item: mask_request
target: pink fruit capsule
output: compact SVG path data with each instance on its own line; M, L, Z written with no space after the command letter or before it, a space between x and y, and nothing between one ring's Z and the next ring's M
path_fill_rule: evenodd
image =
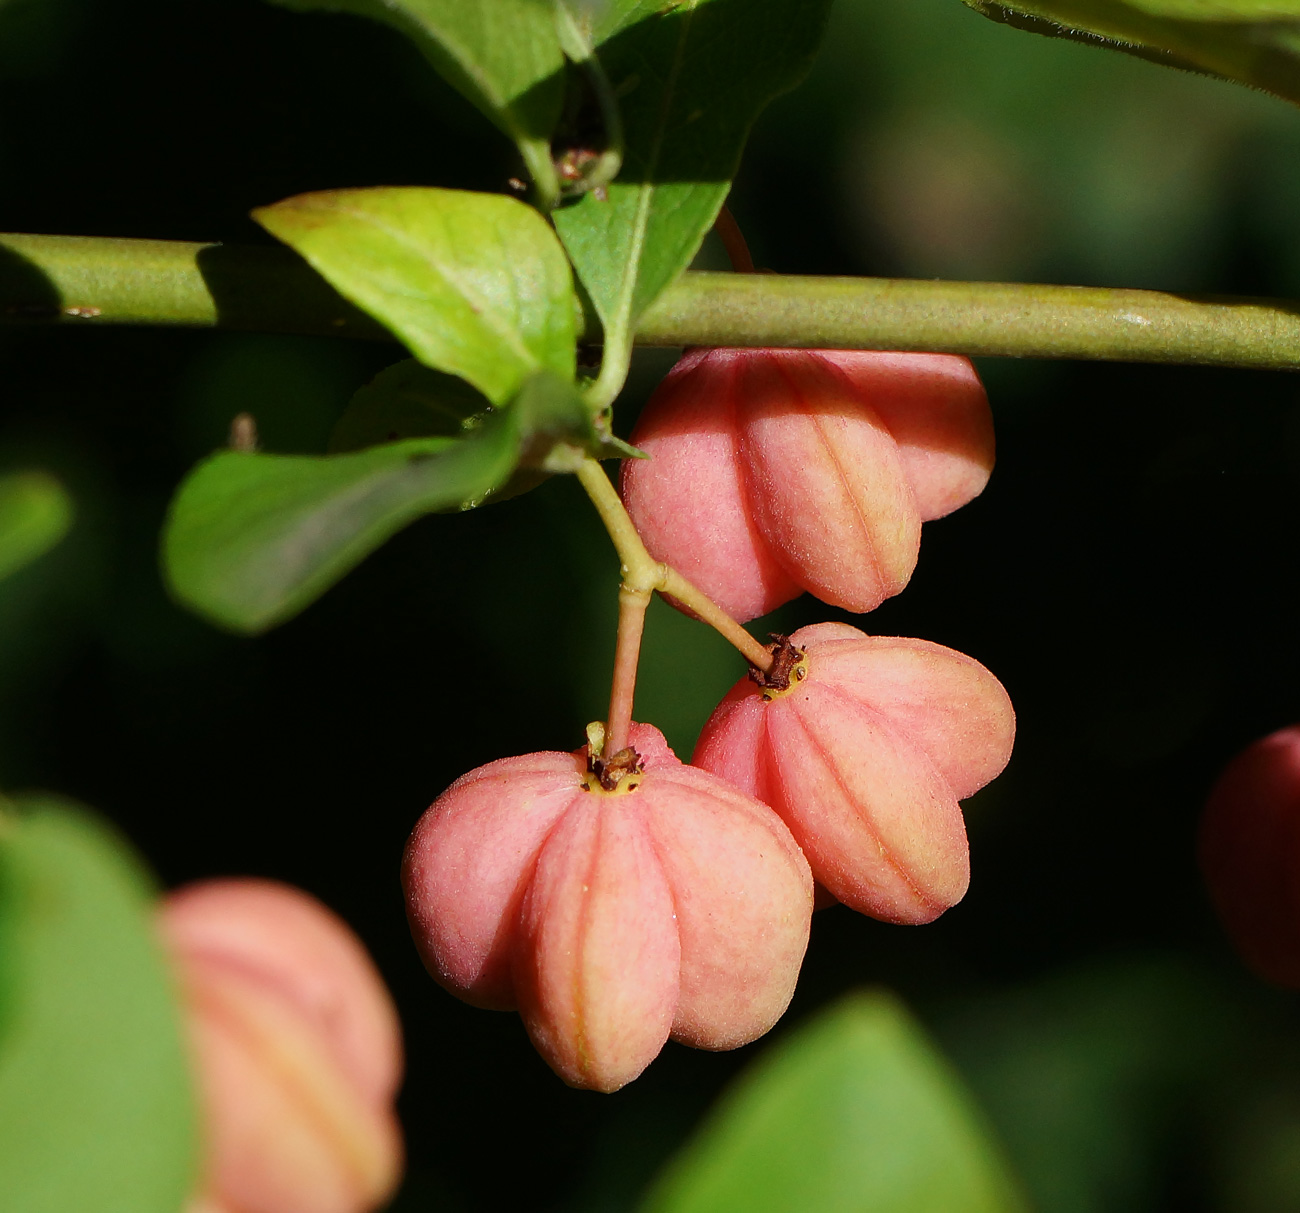
M776 1022L790 1001L808 938L813 886L808 865L784 824L770 809L707 773L681 763L653 726L632 725L630 748L638 759L611 791L588 767L587 752L531 754L492 762L458 779L422 816L407 847L402 875L413 936L432 976L447 989L477 1006L519 1010L533 1042L552 1068L570 1085L612 1092L638 1076L670 1037L704 1049L731 1049L761 1036Z
M1210 792L1199 830L1199 857L1211 897L1231 940L1247 965L1264 979L1281 986L1300 988L1300 726L1289 726L1252 744L1230 762Z
M959 800L972 794L1002 771L1011 754L1015 717L1005 689L989 671L968 656L923 640L871 637L845 624L827 623L801 629L777 648L778 662L763 686L748 678L734 685L704 727L692 761L769 804L785 821L809 860L815 879L838 900L873 917L900 923L928 923L963 897L969 881L968 845Z
M671 565L738 620L753 619L807 590L824 601L857 612L870 610L905 586L916 564L921 522L945 515L976 496L987 482L994 456L993 425L984 389L968 359L948 355L765 349L690 350L664 379L644 410L631 440L651 458L624 462L621 487L625 503L652 556Z
M162 931L177 966L195 1057L206 1147L204 1186L195 1208L207 1213L369 1213L392 1195L402 1172L402 1142L392 1106L402 1071L400 1028L390 997L363 946L341 920L305 892L270 881L232 878L189 885L168 895L160 910Z

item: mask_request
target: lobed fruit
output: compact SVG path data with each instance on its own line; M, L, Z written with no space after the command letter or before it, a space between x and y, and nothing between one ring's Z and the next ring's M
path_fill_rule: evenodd
M430 973L447 989L477 1006L519 1010L534 1044L559 1075L571 1085L612 1092L638 1076L670 1037L695 1047L728 1050L753 1040L774 1025L791 998L808 939L812 894L809 866L784 824L769 808L707 773L681 763L653 726L632 725L631 742L639 767L609 791L589 769L588 752L531 754L492 762L458 779L422 816L407 847L402 874L412 932Z
M874 917L897 923L928 923L962 898L970 881L968 845L959 802L999 774L1011 755L1015 714L1000 682L977 661L942 646L919 640L868 636L845 624L825 623L801 629L789 638L776 682L789 678L785 688L743 679L734 686L704 726L692 761L770 805L784 819L809 861L815 879L839 901Z
M211 880L182 888L166 897L160 912L163 935L177 967L195 1055L206 1137L205 1187L195 1207L206 1213L368 1213L392 1195L401 1174L402 1143L392 1107L402 1069L400 1029L393 1004L373 963L348 927L315 899L289 886L263 880Z
M947 355L765 349L703 349L688 352L654 392L631 438L651 458L624 462L621 489L626 506L651 554L675 568L740 621L756 618L807 590L828 603L857 612L870 610L905 586L917 562L921 522L943 516L976 496L987 482L994 456L993 424L984 390L969 360Z
M1266 980L1285 987L1300 988L1300 726L1290 726L1253 743L1229 763L1210 792L1200 825L1198 844L1200 862L1214 904L1232 942L1248 966Z

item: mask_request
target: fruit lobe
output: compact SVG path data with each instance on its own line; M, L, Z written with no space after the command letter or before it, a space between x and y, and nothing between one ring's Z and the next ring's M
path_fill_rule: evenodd
M367 1213L391 1195L401 1174L402 1144L392 1106L402 1068L400 1030L392 1001L363 947L342 920L302 891L267 880L233 879L201 882L170 893L160 909L162 931L177 968L192 1038L205 1124L207 1154L204 1190L195 1207L215 1213Z
M805 655L786 691L767 690L746 678L733 687L703 728L692 762L770 804L788 825L809 860L815 879L840 901L871 916L898 923L927 923L961 899L969 882L968 844L959 802L996 776L1009 760L1014 734L1014 714L1004 688L989 671L969 657L927 641L869 636L847 625L828 623L800 629L788 641Z
M1199 830L1199 858L1211 897L1231 940L1248 966L1266 980L1285 987L1300 988L1300 725L1280 730L1250 745L1228 764L1209 794Z
M905 586L916 563L921 522L947 514L982 491L993 463L993 430L985 392L968 359L942 355L838 351L713 349L689 351L654 392L631 438L651 458L624 462L621 487L625 503L652 555L672 565L738 620L752 619L807 590L826 601L853 611L868 611Z
M612 1092L648 1066L669 1037L704 1049L732 1049L765 1033L788 1006L807 942L813 888L807 864L783 823L766 806L678 760L656 729L634 724L630 739L644 769L608 793L589 775L586 753L538 753L492 762L458 779L422 816L408 845L402 872L412 933L430 972L445 988L476 1005L519 1010L534 1044L557 1073L571 1085Z

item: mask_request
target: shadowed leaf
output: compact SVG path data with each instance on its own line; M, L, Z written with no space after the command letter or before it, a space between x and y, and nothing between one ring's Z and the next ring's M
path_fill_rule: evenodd
M551 0L277 0L280 5L299 10L321 10L354 13L392 25L414 41L442 76L514 140L543 194L551 198L557 193L548 142L561 110L564 92L563 59Z
M154 931L152 889L124 845L86 813L53 800L33 800L0 808L0 970L4 1001L0 1018L0 1206L8 1213L177 1213L194 1182L195 1127L187 1065L171 977Z
M62 539L71 525L73 514L72 502L63 488L53 477L41 472L27 472L0 476L0 580L45 553Z
M1104 45L1168 65L1219 76L1268 91L1293 102L1300 102L1300 0L1007 0L963 0L970 7L996 21L1038 33Z
M509 407L489 411L468 424L462 435L414 438L331 456L284 456L222 450L199 465L177 491L163 535L163 555L167 578L175 598L218 625L242 633L259 633L295 615L402 527L428 512L472 508L505 486L521 461L544 470L563 470L564 451L596 443L587 409L572 385L544 371L530 379Z
M1024 1205L996 1147L991 1143L958 1080L901 1006L888 994L866 993L847 998L773 1048L741 1076L653 1188L641 1213L807 1213L1022 1213Z

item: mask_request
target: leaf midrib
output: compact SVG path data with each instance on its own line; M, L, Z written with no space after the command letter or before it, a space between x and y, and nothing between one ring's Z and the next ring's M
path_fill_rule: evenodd
M618 299L611 326L619 334L631 325L635 293L641 274L641 262L653 199L657 186L654 182L681 66L685 58L685 49L698 8L699 0L688 0L687 10L675 53L664 86L663 97L653 143L646 161L646 183L640 187L627 267L622 277Z

